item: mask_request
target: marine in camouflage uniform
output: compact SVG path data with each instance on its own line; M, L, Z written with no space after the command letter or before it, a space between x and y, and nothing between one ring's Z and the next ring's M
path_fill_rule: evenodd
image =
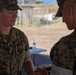
M74 71L75 74L73 75L76 75L76 29L74 32L67 36L62 38L56 43L52 49L50 55L51 60L52 58L53 64L55 64L57 66L68 69Z
M51 75L76 75L76 28L73 28L74 30L72 33L64 37L63 37L55 44L51 50L50 55L51 60L53 61L53 65L51 73ZM63 16L64 10L62 10L62 9L66 9L62 6L67 6L65 5L70 6L68 5L69 1L74 1L75 4L76 2L76 0L57 0L59 8L57 13L56 16L57 17L63 17L64 15ZM68 30L69 28L70 24L69 26L66 22L69 20L67 20L65 23L67 24ZM63 11L61 13L61 10ZM75 20L72 22L73 23ZM64 3L65 2L67 3ZM65 12L66 14L66 11Z
M29 58L30 56L30 54L28 50L29 50L29 46L27 38L24 34L24 33L17 29L12 27L11 30L10 34L7 36L8 35L4 35L0 33L0 75L19 75L20 71L21 73L22 68L22 64L24 60L25 58L25 60Z
M22 68L24 68L24 69L28 75L32 75L30 74L34 75L33 72L33 66L30 55L29 49L29 45L28 40L26 36L22 31L18 29L13 27L15 23L17 16L18 10L23 10L16 4L18 3L17 0L0 0L0 75L21 75Z

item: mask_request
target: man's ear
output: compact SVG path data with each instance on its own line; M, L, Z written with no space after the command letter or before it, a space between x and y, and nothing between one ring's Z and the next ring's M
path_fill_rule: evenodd
M71 18L73 15L73 10L72 6L68 6L68 13Z

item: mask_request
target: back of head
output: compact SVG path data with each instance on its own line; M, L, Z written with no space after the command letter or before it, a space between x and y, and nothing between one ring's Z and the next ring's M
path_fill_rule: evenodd
M0 0L0 9L5 9L3 8L10 10L16 10L20 9L21 11L21 8L16 4L18 4L17 0Z

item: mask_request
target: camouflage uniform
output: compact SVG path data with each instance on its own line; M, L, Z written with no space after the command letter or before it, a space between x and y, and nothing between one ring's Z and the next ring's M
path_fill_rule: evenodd
M76 29L74 32L67 36L62 38L55 44L50 53L50 57L53 62L53 64L55 64L57 66L68 69L73 71L74 74L72 75L76 75Z
M4 35L0 33L0 75L20 75L20 73L22 69L22 64L24 60L25 58L25 60L29 58L30 58L29 47L28 41L26 35L25 37L24 33L17 29L13 27L12 26L9 36L5 35Z

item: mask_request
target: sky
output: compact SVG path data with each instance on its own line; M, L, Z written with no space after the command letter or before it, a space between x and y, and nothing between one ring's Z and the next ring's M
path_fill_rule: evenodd
M55 4L56 2L56 0L42 0L43 3L50 4Z
M55 4L56 2L56 0L40 0L45 4ZM19 3L22 3L23 0L18 0ZM32 3L34 3L33 1Z

